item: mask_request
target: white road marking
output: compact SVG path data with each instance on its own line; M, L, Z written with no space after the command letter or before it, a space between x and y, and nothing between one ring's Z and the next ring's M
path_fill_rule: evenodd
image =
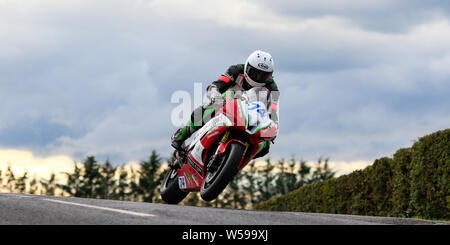
M2 195L5 193L1 193L0 196L5 196L9 197L10 196L20 198L31 198L34 196L30 196L15 194L8 194Z
M78 203L69 202L53 199L42 199L44 200L52 202L60 203L65 204L78 206L90 208L103 210L115 212L125 214L138 216L145 217L149 217L154 216L156 215L146 213L142 213L124 210L119 209L111 208L104 207L91 205Z

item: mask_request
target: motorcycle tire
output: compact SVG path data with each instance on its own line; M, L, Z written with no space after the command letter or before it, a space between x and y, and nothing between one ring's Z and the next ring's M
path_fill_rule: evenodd
M200 191L200 195L204 201L210 201L216 198L226 187L231 180L232 180L239 170L238 167L243 155L245 149L243 145L239 143L235 142L231 142L223 161L218 167L218 171L217 175L209 183L206 177L203 182Z
M179 187L178 180L178 174L176 169L172 168L170 169L169 169L164 178L161 185L160 190L162 200L169 204L177 204L183 200L189 193L190 192L186 192L182 191Z

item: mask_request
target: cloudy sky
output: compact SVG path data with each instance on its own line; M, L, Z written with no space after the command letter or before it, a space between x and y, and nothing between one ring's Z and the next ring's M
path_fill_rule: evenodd
M226 1L200 0L156 0L34 1L0 0L0 146L1 160L13 162L15 158L8 158L8 152L31 154L43 164L42 159L52 159L57 155L80 162L87 154L93 154L101 160L108 158L118 164L145 159L153 149L167 157L170 153L170 136L176 128L171 122L171 112L179 104L171 103L171 95L178 90L194 93L194 82L201 82L204 88L232 64L243 63L249 54L256 49L266 50L274 56L276 69L274 75L281 91L280 106L280 133L270 155L273 159L294 156L307 160L315 160L322 156L330 158L336 168L348 170L369 163L382 156L391 156L398 148L411 146L419 137L450 126L450 5L445 1L387 0L370 1L364 0L308 0L298 1L230 0Z

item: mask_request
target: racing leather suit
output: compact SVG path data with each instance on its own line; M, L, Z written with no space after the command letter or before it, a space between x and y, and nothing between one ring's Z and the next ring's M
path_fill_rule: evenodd
M217 108L222 107L228 96L226 95L230 92L239 92L250 89L253 87L247 83L244 74L244 64L237 64L229 67L224 74L223 74L207 88L207 97L212 101L209 103L201 106L197 108L192 112L190 120L187 125L182 128L178 129L172 137L172 146L177 149L180 149L183 142L210 120L215 114ZM267 110L272 120L278 125L278 108L279 91L276 83L271 77L263 86L269 90L268 106ZM262 157L269 152L269 143L264 141L264 146L262 147L254 158Z

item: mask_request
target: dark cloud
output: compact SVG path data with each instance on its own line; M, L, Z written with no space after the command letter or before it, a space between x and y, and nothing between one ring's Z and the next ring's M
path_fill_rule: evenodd
M243 63L252 50L261 49L271 52L275 59L275 76L281 91L281 130L271 156L285 157L295 154L309 160L327 154L334 160L369 160L409 144L415 138L448 125L450 106L445 95L450 93L447 68L450 63L448 5L440 2L398 1L343 1L335 5L320 1L257 1L220 3L215 7L210 1L191 9L183 8L197 2L187 0L176 3L165 1L138 1L130 2L110 1L53 3L49 2L20 4L14 1L4 1L0 14L0 99L0 143L4 148L24 146L42 154L68 154L78 159L90 153L119 162L144 159L153 148L168 156L170 152L169 139L175 128L170 122L170 113L177 104L170 103L171 94L180 89L193 94L194 82L202 82L204 88L232 64ZM228 13L227 17L217 13Z
M26 121L18 122L13 125L3 128L0 134L0 145L3 147L29 147L44 146L52 142L61 136L65 136L74 137L80 136L80 132L77 132L72 128L56 123L52 123L43 118L39 118L41 119Z
M377 1L346 0L337 2L324 0L310 0L296 1L283 0L279 1L261 1L270 9L281 15L305 18L314 18L326 16L338 16L349 20L363 28L368 30L380 32L397 33L405 32L416 25L426 22L435 17L435 15L441 15L447 18L450 16L450 5L447 1L439 0L424 1L416 0Z

